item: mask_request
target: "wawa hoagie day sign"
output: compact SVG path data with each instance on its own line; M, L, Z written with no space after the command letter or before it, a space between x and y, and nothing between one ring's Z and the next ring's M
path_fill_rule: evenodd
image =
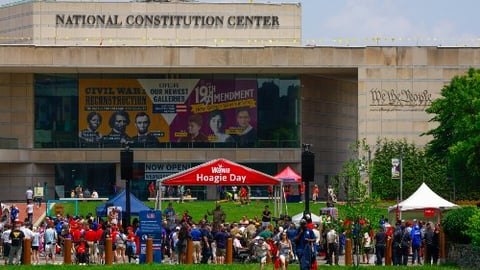
M276 185L280 183L280 181L272 176L266 174L247 167L225 159L215 159L182 172L172 175L161 180L163 185L245 185Z

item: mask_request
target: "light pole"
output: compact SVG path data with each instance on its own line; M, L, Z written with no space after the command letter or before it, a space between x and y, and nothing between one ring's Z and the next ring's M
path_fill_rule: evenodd
M403 199L403 154L401 151L400 156L400 203ZM400 212L400 219L401 217L401 210Z
M392 159L392 179L398 179L400 183L399 197L399 201L397 202L398 216L398 217L401 221L401 210L399 206L398 205L403 199L403 152L401 152L399 158Z

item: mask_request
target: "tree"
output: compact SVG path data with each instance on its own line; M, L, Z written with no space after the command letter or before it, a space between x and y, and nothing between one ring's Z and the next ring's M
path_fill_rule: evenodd
M425 149L418 147L412 143L408 143L405 139L399 140L378 139L375 146L375 152L373 161L370 167L370 181L372 181L372 190L373 194L384 200L394 200L398 198L400 190L399 180L395 180L391 178L392 158L399 158L402 154L403 180L403 199L405 199L418 189L419 186L424 182L442 197L451 198L453 187L448 178L445 164L426 155Z
M379 201L377 197L368 195L368 178L365 177L368 172L368 165L365 158L358 158L360 157L364 157L369 153L370 149L365 140L355 142L355 143L350 146L351 156L343 165L343 167L338 179L337 187L342 188L344 192L347 206L345 209L345 216L348 220L353 221L359 218L363 218L371 222L374 226L382 214L382 210L377 207Z
M470 192L473 188L478 191L480 186L480 74L480 70L473 69L469 69L466 75L454 77L449 85L444 86L440 93L442 97L434 100L426 112L434 115L430 121L439 123L437 127L425 133L424 135L430 135L434 137L428 144L428 155L449 164L449 169L458 187L463 187L463 192Z

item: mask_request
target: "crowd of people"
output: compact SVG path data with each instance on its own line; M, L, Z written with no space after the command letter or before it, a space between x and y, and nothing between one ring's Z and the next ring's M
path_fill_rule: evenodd
M71 254L74 256L73 261L79 264L105 264L105 247L106 239L112 238L113 261L116 263L136 263L139 251L138 247L139 239L135 232L138 227L138 220L134 221L124 233L123 227L112 223L108 220L104 220L96 218L91 214L84 216L72 216L67 214L65 217L58 215L55 217L45 217L44 221L38 226L34 226L26 219L23 221L15 220L2 223L2 233L1 240L2 254L5 260L5 264L21 264L23 259L22 250L24 239L31 239L31 259L32 264L41 264L40 258L43 258L45 264L55 264L57 254L63 254L65 239L70 239L72 244Z
M225 264L227 242L230 237L233 243L234 259L244 262L258 262L263 270L269 257L278 268L286 269L289 263L298 263L301 269L310 269L320 256L328 265L339 264L339 257L344 254L345 238L353 238L353 251L359 263L383 265L386 251L387 240L391 238L392 248L391 257L394 265L407 265L411 257L411 264L437 264L439 257L440 225L416 220L408 221L398 221L392 226L387 219L382 217L377 225L360 218L354 221L345 221L337 220L327 211L315 224L307 213L297 224L288 216L273 217L267 204L260 215L253 218L243 217L238 221L228 222L226 214L218 203L213 211L207 211L201 220L194 221L188 210L178 214L171 203L162 211L163 216L161 236L162 262L177 264L186 263L187 242L191 240L193 244L192 258L194 263ZM45 263L54 263L57 255L62 253L65 239L71 239L75 263L83 264L105 264L105 239L112 238L113 263L136 263L140 250L139 223L137 218L125 231L118 219L102 219L89 214L85 216L58 215L54 217L48 217L38 226L34 226L28 215L21 223L18 219L18 208L12 203L9 218L2 220L2 252L6 264L21 264L23 238L31 239L32 253L32 264L39 264L42 257Z

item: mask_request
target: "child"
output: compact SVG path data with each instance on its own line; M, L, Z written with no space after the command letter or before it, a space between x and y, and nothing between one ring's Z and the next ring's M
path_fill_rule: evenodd
M133 227L128 227L128 232L126 246L126 254L128 257L128 261L130 264L132 257L135 261L136 259L136 248L135 235L133 231Z
M254 247L254 256L256 257L260 264L260 270L263 270L266 264L267 255L270 253L270 246L265 242L263 237L259 237L257 242Z

